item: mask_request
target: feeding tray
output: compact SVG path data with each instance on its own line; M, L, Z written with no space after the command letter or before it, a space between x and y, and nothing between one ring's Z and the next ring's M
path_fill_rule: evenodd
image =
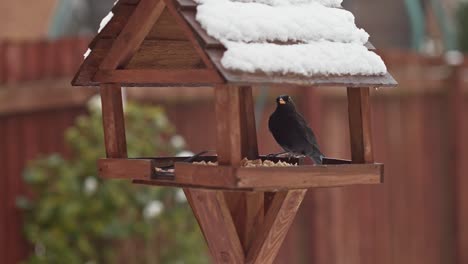
M174 186L188 188L201 188L225 190L252 191L279 191L293 189L303 189L319 187L331 187L361 184L377 184L383 182L383 164L352 164L348 161L329 159L325 160L326 165L302 165L299 159L293 158L269 158L261 155L262 160L280 161L291 164L291 166L245 167L195 164L202 161L209 162L217 162L217 156L203 156L194 160L195 163L182 161L190 157L180 157L129 159L101 159L98 164L100 176L104 178L116 178L133 180L137 183L165 186ZM173 177L157 175L156 169L173 163L175 165Z

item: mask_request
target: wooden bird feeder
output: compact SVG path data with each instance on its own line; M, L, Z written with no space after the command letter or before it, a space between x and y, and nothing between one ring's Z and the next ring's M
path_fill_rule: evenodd
M73 80L73 86L99 86L102 100L103 122L107 157L98 161L100 176L108 179L123 178L142 184L179 187L183 188L204 235L215 263L272 263L275 258L308 188L342 186L360 184L380 184L383 178L383 164L374 164L371 136L369 89L373 87L393 87L397 84L389 74L382 76L349 76L313 78L293 75L273 75L245 73L227 70L221 66L220 59L225 49L221 43L207 35L195 19L197 5L190 0L120 0L113 8L114 17L89 45L91 51ZM239 166L242 159L268 159L258 154L251 85L288 86L347 86L352 157L352 162L328 159L328 165L304 165L288 167L271 167L249 168ZM180 87L214 87L217 124L217 156L199 157L197 161L218 161L218 166L209 166L183 162L184 158L175 157L153 158L127 158L121 90L121 86ZM175 162L174 177L158 177L154 169ZM374 48L368 44L369 50Z

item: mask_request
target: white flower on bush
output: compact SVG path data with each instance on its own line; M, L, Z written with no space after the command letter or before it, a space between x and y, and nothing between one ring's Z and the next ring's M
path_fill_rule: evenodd
M84 182L84 191L87 195L91 195L96 192L98 186L98 182L96 178L92 176L90 176L86 178Z
M87 103L90 109L96 111L101 111L102 107L101 103L101 99L100 95L94 95L89 99Z
M186 143L183 137L179 135L173 135L170 140L170 144L175 148L180 149L184 147Z
M163 128L167 126L169 122L166 116L162 114L160 114L155 117L155 121L156 125L160 128Z
M185 195L185 194L182 189L178 189L175 194L175 200L180 203L183 203L187 201L187 199Z
M158 217L163 211L164 210L164 206L162 202L158 200L153 200L146 205L143 211L143 217L146 219L150 219Z
M87 50L83 55L84 58L86 59L89 55L91 53L91 49L88 48Z
M39 242L34 245L34 251L36 255L36 256L40 256L41 257L45 255L46 251L45 246L40 242Z
M444 58L447 64L454 66L461 65L464 61L464 56L462 52L455 50L449 50L451 51L447 51L444 55Z

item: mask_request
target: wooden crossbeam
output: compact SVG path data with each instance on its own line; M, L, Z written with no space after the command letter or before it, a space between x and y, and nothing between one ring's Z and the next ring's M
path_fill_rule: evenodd
M353 163L371 163L374 161L372 145L371 122L370 109L369 88L347 88L348 104L349 124L350 130L351 154Z
M115 40L110 50L99 66L100 69L111 70L122 67L129 62L132 57L137 51L146 36L162 13L165 7L165 3L161 0L141 0L133 13L129 18L127 23L124 27L119 35Z
M265 217L264 223L258 226L256 235L248 252L246 260L246 263L251 264L268 264L272 263L276 257L286 235L295 217L301 203L307 191L306 189L297 190L280 192L275 193Z
M124 69L120 70L101 70L97 72L93 78L93 81L104 83L109 83L114 82L131 85L137 85L142 86L147 85L160 86L158 85L169 86L167 85L173 86L178 84L191 86L189 85L193 84L197 86L201 84L206 86L206 85L224 82L214 70L202 69L165 70L159 70L153 69L149 70L137 69Z

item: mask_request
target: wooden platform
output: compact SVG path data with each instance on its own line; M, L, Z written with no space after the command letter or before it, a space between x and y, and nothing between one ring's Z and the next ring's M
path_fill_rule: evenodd
M281 191L295 189L303 189L325 187L332 187L362 184L378 184L383 182L383 164L346 164L324 165L302 165L286 167L244 167L204 165L185 162L180 162L186 158L166 157L168 158L116 159L101 159L98 163L100 177L118 179L129 179L139 183L154 185L221 190L256 191ZM156 175L156 167L166 166L175 161L175 171L173 177L161 176ZM197 161L217 161L215 156L197 158ZM287 158L274 159L289 162Z

